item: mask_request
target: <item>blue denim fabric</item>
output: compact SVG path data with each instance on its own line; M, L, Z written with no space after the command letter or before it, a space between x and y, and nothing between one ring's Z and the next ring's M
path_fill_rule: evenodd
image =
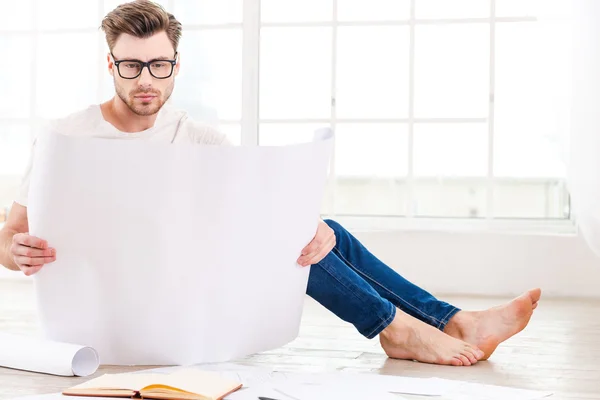
M324 220L334 230L336 237L336 247L320 262L311 266L307 294L342 319L354 325L361 334L370 339L376 336L388 326L395 317L396 307L416 318L443 331L450 319L460 310L456 307L437 299L431 294L410 282L379 260L362 245L357 239L338 223L332 220Z

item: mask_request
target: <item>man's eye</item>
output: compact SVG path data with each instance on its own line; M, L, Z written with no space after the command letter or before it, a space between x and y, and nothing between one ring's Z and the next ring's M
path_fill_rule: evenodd
M154 63L153 66L155 68L162 68L166 67L167 63L161 62L159 63Z
M126 68L134 69L135 68L139 68L139 65L136 63L126 63L128 64L124 64Z

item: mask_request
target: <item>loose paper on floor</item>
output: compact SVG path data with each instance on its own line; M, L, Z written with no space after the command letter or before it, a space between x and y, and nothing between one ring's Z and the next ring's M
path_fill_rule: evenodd
M282 400L326 400L333 399L366 400L379 399L384 400L405 399L404 394L409 394L415 398L449 400L506 400L541 400L551 396L552 392L528 390L435 378L415 378L383 375L366 373L362 374L340 372L336 373L318 374L273 371L266 368L248 367L227 363L228 364L206 366L202 365L197 367L204 370L217 371L225 377L236 379L245 385L242 389L227 396L224 400L256 400L259 396ZM26 397L20 400L77 400L78 398L67 397L58 394ZM171 367L152 371L167 373L173 370Z
M309 272L295 263L302 249L315 236L334 139L329 129L317 131L314 142L280 147L247 147L159 144L151 142L69 137L54 133L41 136L36 148L28 208L30 233L44 239L57 250L57 261L44 267L35 277L37 302L44 335L51 340L83 344L97 350L101 364L179 365L223 361L278 347L297 337Z

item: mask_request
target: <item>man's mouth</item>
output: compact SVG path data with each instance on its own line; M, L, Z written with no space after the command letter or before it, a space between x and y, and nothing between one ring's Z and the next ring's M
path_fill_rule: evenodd
M150 101L156 97L157 97L156 95L148 94L142 94L134 96L137 99L139 99L143 101Z

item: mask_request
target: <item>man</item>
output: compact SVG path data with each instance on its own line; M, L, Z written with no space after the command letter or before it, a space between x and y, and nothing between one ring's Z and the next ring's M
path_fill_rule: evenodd
M417 360L422 362L460 366L467 366L489 357L500 343L519 332L527 325L541 295L540 289L531 290L507 304L481 312L466 312L435 298L429 293L409 282L379 260L337 222L320 220L315 237L301 252L298 263L304 267L312 264L307 293L342 319L353 324L359 332L369 339L378 336L387 355L393 358ZM107 57L109 74L113 75L116 95L110 100L100 105L95 105L54 123L53 130L63 134L125 139L154 140L175 143L229 145L225 136L209 127L193 121L183 112L164 105L174 89L175 78L180 70L178 43L181 36L181 24L161 7L147 0L142 0L119 6L105 17L102 24L110 51ZM25 175L20 196L14 204L4 228L0 232L0 264L30 276L60 257L50 242L28 235L27 198L31 166Z

